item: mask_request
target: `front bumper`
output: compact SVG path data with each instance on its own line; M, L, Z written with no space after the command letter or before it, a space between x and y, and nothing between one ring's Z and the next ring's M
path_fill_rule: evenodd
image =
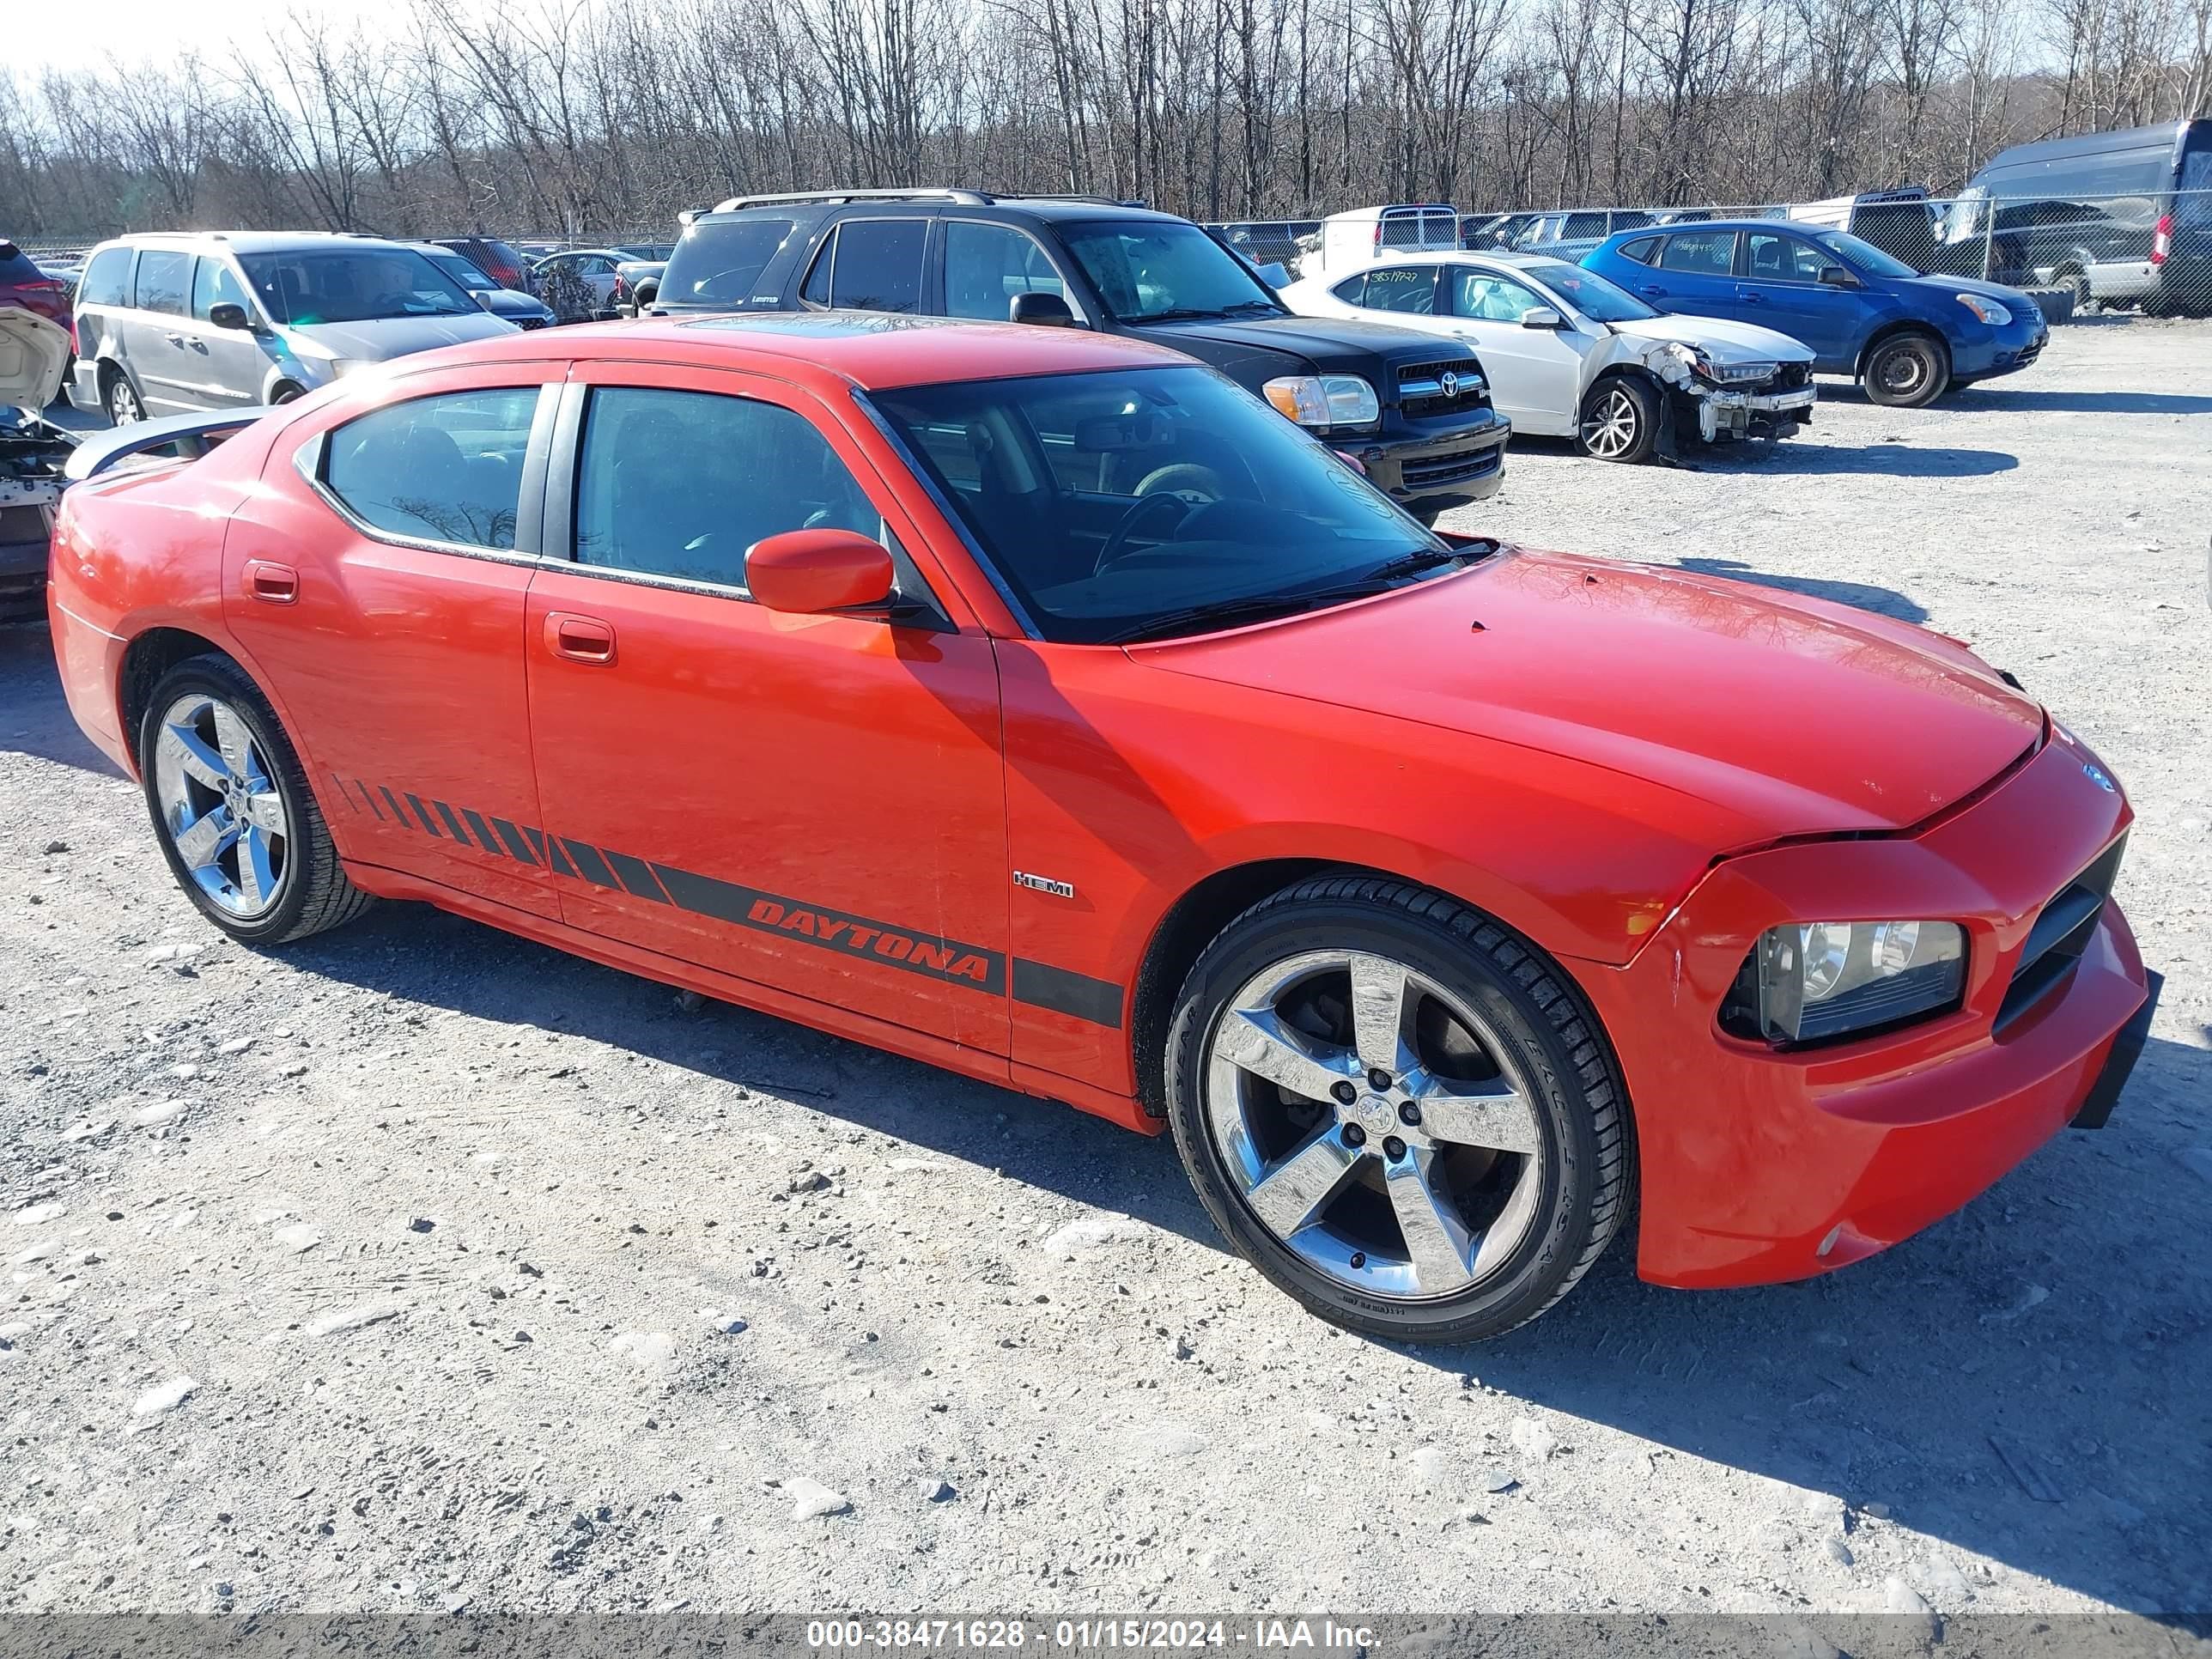
M1988 331L1988 338L1953 347L1953 380L1960 384L2015 372L2033 365L2049 343L2049 328L2039 314L2033 326L2022 326L2019 322L2002 329Z
M1636 1113L1642 1200L1638 1266L1643 1278L1678 1286L1738 1285L1808 1277L1865 1257L1954 1212L2099 1101L2100 1077L2114 1094L2132 1058L2125 1034L2150 999L2149 981L2123 914L2107 900L2074 966L1997 1030L1996 1018L2038 913L2126 831L2125 802L2085 775L2082 751L2061 734L1982 796L1911 836L1791 844L1723 860L1712 870L1628 967L1578 975L1615 1045ZM1960 1010L1884 1035L1791 1053L1734 1037L1719 1028L1717 1012L1750 945L1767 927L1815 917L1869 921L1905 915L1955 918L1967 928L1970 969Z
M1422 432L1397 418L1393 410L1381 431L1372 436L1332 441L1332 447L1358 459L1370 480L1409 511L1429 515L1494 495L1503 485L1505 450L1511 423L1492 411L1482 411L1485 418L1461 422L1443 432Z
M1698 438L1708 443L1753 437L1786 437L1810 421L1818 393L1810 383L1781 391L1747 391L1699 386L1693 390L1678 387L1674 393L1696 422Z

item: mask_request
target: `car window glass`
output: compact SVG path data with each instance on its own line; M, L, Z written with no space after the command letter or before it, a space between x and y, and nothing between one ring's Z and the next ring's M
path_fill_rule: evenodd
M210 317L211 307L217 304L247 305L247 296L243 285L223 261L210 256L199 258L193 282L191 314L203 321Z
M192 255L172 250L142 249L137 264L133 301L137 308L182 314L185 312Z
M131 251L129 247L111 247L94 255L88 265L76 298L79 305L124 305L129 281Z
M1410 267L1382 267L1369 271L1364 302L1365 307L1418 315L1433 314L1437 267L1431 265Z
M1835 262L1832 258L1794 236L1753 234L1748 239L1748 274L1753 280L1818 283L1822 268Z
M1065 283L1035 240L1024 234L1003 226L962 220L946 222L945 252L945 311L949 316L1006 321L1012 299L1024 293L1047 293L1067 299Z
M1481 269L1462 269L1455 273L1455 310L1457 315L1484 320L1516 324L1528 309L1552 304L1527 285L1498 273Z
M472 316L481 310L468 293L422 255L409 248L370 243L240 254L240 264L267 314L279 325L302 325L429 316Z
M1724 276L1731 272L1736 234L1732 232L1702 231L1674 235L1667 238L1660 262L1660 269L1684 273Z
M921 309L923 252L927 227L926 220L847 220L837 228L832 254L830 301L834 307L912 313Z
M764 537L813 527L849 529L890 544L887 526L849 471L810 420L781 406L743 398L667 388L614 386L594 389L586 415L577 479L575 557L585 564L743 588L746 551Z
M794 222L787 218L749 218L692 224L672 253L659 295L659 302L683 304L738 304L749 300L765 268L793 230Z
M1331 291L1340 300L1356 306L1361 303L1367 275L1363 271L1335 285Z
M2212 228L2212 149L2193 150L2185 155L2179 185L2185 193L2175 200L2175 218L2179 224L2194 228Z
M1635 239L1621 246L1617 251L1620 257L1639 264L1649 264L1652 263L1660 239L1654 237Z
M332 429L326 442L324 483L345 506L369 525L405 538L504 550L513 549L523 461L540 392L536 386L438 394L386 406Z

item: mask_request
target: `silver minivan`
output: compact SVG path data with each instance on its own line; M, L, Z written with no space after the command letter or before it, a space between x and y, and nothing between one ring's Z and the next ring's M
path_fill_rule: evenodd
M517 332L422 254L403 243L343 234L279 233L136 234L98 246L87 261L74 302L78 353L69 392L78 409L104 411L117 425L157 416L286 402L362 366L416 351Z

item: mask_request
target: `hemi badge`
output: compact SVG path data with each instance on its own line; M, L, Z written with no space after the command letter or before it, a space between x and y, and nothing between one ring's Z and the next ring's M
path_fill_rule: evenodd
M1012 872L1012 882L1018 886L1065 898L1074 898L1076 890L1072 884L1032 874L1017 870Z

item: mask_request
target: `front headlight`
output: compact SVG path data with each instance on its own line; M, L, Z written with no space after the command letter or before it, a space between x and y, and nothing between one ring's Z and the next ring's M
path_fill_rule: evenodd
M368 360L331 359L327 366L333 378L342 378L374 365Z
M1778 927L1763 934L1747 958L1723 1014L1723 1024L1778 1044L1804 1044L1856 1035L1948 1010L1958 1004L1963 990L1966 964L1964 929L1954 921L1892 921L1875 922L1816 922Z
M1287 417L1304 427L1324 430L1333 426L1354 426L1371 423L1379 418L1379 401L1372 386L1361 377L1347 375L1280 377L1267 382L1261 389L1270 404Z
M1994 300L1980 295L1961 293L1954 297L1985 324L1994 326L2007 325L2013 321L2013 314L2009 308Z

